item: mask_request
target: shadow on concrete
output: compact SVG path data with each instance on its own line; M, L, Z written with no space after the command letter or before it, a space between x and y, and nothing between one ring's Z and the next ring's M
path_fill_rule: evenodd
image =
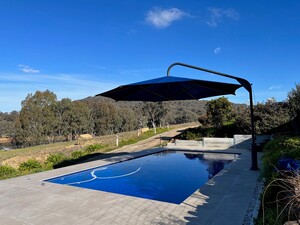
M162 141L169 141L173 138L168 136L167 136L164 136L156 138L159 139L161 138Z
M181 133L186 131L190 129L193 129L191 128L186 128L188 129L179 130L177 131Z

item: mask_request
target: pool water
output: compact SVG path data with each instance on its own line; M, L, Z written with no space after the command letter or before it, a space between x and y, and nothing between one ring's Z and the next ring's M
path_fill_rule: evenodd
M178 204L182 202L227 165L236 158L236 154L226 154L199 152L172 151L168 150L153 154L117 163L78 172L46 180L47 182L51 182L61 184L102 191L138 197Z

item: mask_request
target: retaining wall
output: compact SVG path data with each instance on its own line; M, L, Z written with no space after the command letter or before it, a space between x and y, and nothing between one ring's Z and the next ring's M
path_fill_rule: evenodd
M180 140L175 140L174 144L177 146L192 146L207 147L212 148L210 147L221 148L230 148L251 149L252 137L251 135L245 135L237 134L232 138L222 138L208 137L202 138L202 141L198 141ZM260 135L256 137L256 141L257 145L259 145L264 142L271 139L273 137L270 135Z
M228 148L233 146L234 145L234 141L233 138L203 138L202 141L202 147L219 147Z

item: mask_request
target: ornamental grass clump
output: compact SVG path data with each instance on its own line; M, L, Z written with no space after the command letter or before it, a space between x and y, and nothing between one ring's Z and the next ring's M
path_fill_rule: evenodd
M271 181L266 187L263 193L262 200L263 224L282 224L283 221L300 220L300 176L298 171L280 171L279 176ZM271 219L266 211L266 207L276 207L276 217ZM273 198L269 198L271 194Z

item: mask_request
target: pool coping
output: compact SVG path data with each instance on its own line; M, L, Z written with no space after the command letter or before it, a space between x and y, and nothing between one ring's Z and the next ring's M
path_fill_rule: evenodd
M259 176L259 171L250 171L250 151L243 149L203 149L180 146L180 148L169 147L150 149L138 152L134 152L123 155L48 171L0 181L0 220L5 221L6 225L17 224L79 224L83 225L90 224L209 224L245 224L245 219ZM238 159L233 162L224 170L220 172L203 186L184 201L180 205L152 200L86 189L51 183L42 181L55 177L99 166L104 166L109 164L159 152L166 149L189 151L202 150L224 153L237 153L241 154ZM21 211L26 206L26 210Z

